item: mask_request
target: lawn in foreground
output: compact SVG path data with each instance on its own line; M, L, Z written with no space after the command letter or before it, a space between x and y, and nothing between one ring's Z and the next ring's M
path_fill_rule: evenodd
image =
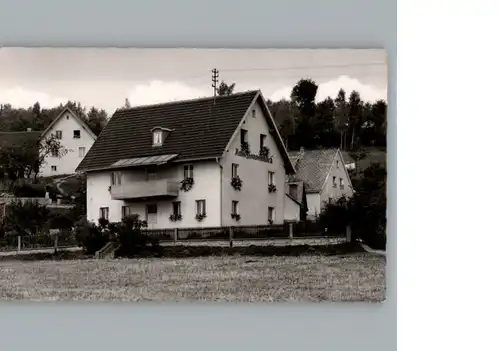
M368 253L341 256L256 257L233 256L178 259L131 259L97 260L6 262L0 262L0 299L18 299L43 301L66 300L119 301L153 301L176 302L206 301L243 302L288 302L351 301L382 301L385 297L385 257Z

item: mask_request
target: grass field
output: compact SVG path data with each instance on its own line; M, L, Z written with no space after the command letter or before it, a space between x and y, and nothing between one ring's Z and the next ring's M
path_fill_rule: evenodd
M46 301L65 300L190 302L194 301L253 302L309 302L332 301L383 301L385 296L385 257L368 253L341 256L258 257L233 256L180 259L127 259L105 260L37 261L28 262L10 261L0 262L0 299L6 299Z

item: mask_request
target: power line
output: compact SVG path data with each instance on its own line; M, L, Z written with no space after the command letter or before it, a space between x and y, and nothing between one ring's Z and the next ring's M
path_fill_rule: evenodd
M230 72L263 71L280 71L285 70L308 69L312 69L331 68L344 67L367 66L377 66L386 65L386 62L368 62L366 63L360 63L338 64L327 65L311 66L300 66L290 67L256 68L234 69L221 69L225 72Z

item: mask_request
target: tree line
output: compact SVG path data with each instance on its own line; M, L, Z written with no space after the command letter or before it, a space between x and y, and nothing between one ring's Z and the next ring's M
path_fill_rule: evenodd
M289 99L284 99L275 102L268 100L267 104L279 129L281 135L290 150L296 150L302 147L308 148L339 147L343 149L352 150L370 146L381 147L386 147L387 111L387 104L385 100L378 100L374 102L363 101L359 93L354 90L347 96L346 91L341 88L335 98L328 97L321 101L317 101L318 85L311 79L300 79L292 89ZM222 81L218 88L218 95L232 95L236 83L229 85Z
M93 106L88 110L78 102L68 100L67 104L61 104L58 106L50 108L41 108L39 102L35 102L30 108L15 108L8 104L0 104L0 131L5 132L10 132L25 131L29 128L34 131L44 131L50 124L63 110L66 106L72 110L79 118L87 124L94 134L99 135L102 130L105 126L109 117L107 113L104 109L100 109Z

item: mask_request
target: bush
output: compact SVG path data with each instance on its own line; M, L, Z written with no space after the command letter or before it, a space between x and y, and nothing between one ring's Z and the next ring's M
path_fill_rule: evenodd
M109 241L109 234L102 226L98 226L93 223L88 222L85 218L75 224L75 237L77 242L79 246L83 248L85 253L91 255L95 254L99 250Z
M328 233L345 233L347 225L349 224L349 220L348 207L349 203L347 198L343 196L334 203L330 203L326 205L322 211L319 216L319 222L322 228L326 228Z
M148 245L149 244L153 246L160 244L158 240L150 238L141 231L148 226L146 221L141 221L137 215L131 215L124 218L121 223L116 224L116 234L120 246L116 253L117 256L132 257L138 255L145 250Z
M355 183L355 191L352 197L348 199L343 198L339 199L336 203L328 205L320 217L320 221L328 228L343 227L350 224L352 231L352 238L361 240L373 248L378 249L385 249L386 243L386 169L378 164L373 164L364 170L361 176Z

